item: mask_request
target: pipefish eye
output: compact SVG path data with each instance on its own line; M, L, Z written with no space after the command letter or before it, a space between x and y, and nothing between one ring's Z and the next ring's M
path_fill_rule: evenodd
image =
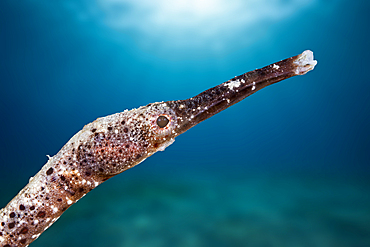
M161 128L162 128L166 127L169 122L169 119L166 117L162 115L163 116L159 116L156 121L157 125Z

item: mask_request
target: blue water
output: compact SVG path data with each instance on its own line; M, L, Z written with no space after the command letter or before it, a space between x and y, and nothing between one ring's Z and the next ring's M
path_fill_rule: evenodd
M96 118L154 102L188 98L240 74L311 49L318 61L317 67L307 75L293 78L266 88L234 106L204 122L177 138L174 144L138 166L119 175L100 186L72 207L31 246L192 246L309 247L313 246L356 247L370 247L370 121L369 79L367 71L370 66L368 1L309 1L301 0L281 1L201 0L192 2L160 0L152 3L141 0L51 1L30 0L18 1L0 1L0 100L2 140L0 144L0 208L5 205L47 161L46 155L53 155L82 127Z

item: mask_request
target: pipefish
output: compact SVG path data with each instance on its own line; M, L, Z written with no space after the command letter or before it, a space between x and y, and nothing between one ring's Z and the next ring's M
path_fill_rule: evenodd
M161 151L173 143L175 138L204 120L222 111L252 94L265 87L291 77L305 74L314 68L317 63L313 58L313 53L307 50L301 54L244 74L205 91L189 99L154 103L134 109L99 118L85 126L69 140L55 156L49 157L48 161L20 192L0 211L0 246L4 247L27 246L36 239L62 215L64 211L93 189L110 178L137 165L156 152Z

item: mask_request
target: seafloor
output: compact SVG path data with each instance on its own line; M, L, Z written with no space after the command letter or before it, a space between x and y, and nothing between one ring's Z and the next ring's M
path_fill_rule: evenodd
M223 172L201 171L186 174L183 169L180 174L172 173L162 177L153 177L149 174L137 175L128 172L110 180L96 189L71 208L31 246L37 247L46 246L62 247L69 246L106 246L129 247L133 246L164 247L212 246L285 247L363 247L370 246L370 197L368 193L370 186L365 176L343 174L292 172L281 171L272 173L254 172Z

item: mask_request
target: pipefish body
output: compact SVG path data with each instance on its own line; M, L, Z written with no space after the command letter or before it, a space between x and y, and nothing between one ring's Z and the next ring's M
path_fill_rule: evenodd
M155 103L100 118L88 124L70 139L55 156L50 157L48 161L20 192L0 212L0 247L16 247L27 246L36 239L61 216L64 211L90 191L108 179L120 173L137 165L158 151L164 151L167 146L171 145L176 137L206 119L220 112L265 87L285 79L298 75L302 75L313 69L316 64L311 51L306 51L301 54L244 74L205 91L190 99Z

